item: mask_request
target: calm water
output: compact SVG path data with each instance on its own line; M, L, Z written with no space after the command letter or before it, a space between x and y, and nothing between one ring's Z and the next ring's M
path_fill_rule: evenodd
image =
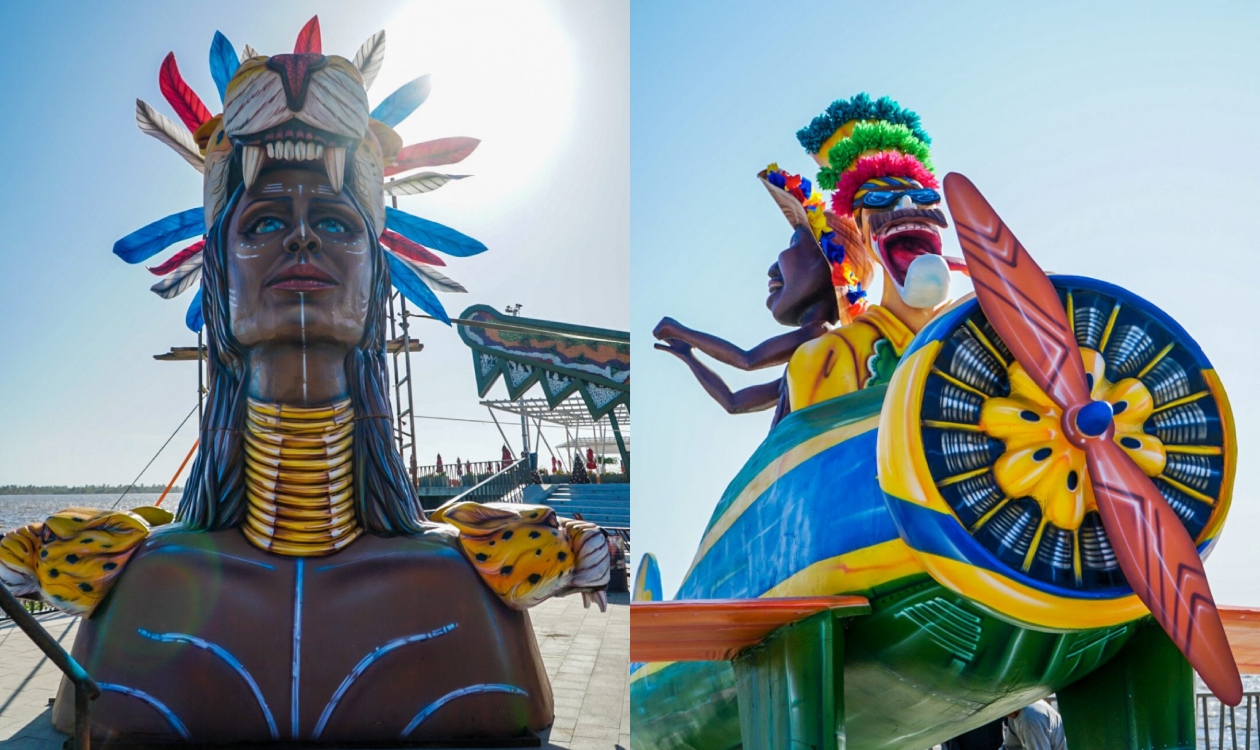
M48 515L69 507L79 507L108 509L114 505L119 495L90 494L86 495L0 495L0 533L28 523L45 520ZM128 493L117 507L124 509L155 504L161 493ZM163 502L162 507L174 512L180 498L179 493L171 492Z

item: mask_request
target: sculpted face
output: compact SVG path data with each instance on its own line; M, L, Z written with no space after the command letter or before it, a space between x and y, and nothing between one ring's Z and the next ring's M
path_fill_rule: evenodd
M799 325L801 317L806 310L815 304L829 300L835 307L835 294L831 279L831 267L811 232L803 227L798 227L793 235L791 245L779 255L778 260L769 269L769 294L766 304L776 321L784 325L793 326ZM835 321L837 313L833 310L827 319Z
M264 344L337 345L348 349L358 344L363 336L372 277L367 228L345 193L334 193L327 178L317 170L286 165L261 173L242 198L229 222L227 240L227 270L232 334L245 349Z
M933 308L948 299L949 283L949 267L941 252L942 244L940 230L948 226L944 213L940 209L940 195L935 189L918 187L894 190L866 183L855 200L855 214L865 242L874 251L892 282L896 293L912 308Z

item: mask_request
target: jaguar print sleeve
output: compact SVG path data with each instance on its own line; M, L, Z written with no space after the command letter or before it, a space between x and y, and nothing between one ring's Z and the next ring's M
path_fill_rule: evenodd
M108 592L140 544L148 535L152 527L170 522L170 513L157 508L139 508L131 511L71 508L56 513L42 523L33 523L6 533L0 540L0 582L17 596L40 599L69 614L89 616Z
M445 506L429 515L430 520L451 525L458 529L462 548L485 582L513 609L527 609L548 598L580 591L587 605L594 600L603 610L606 603L605 589L610 579L611 559L607 534L595 524L558 517L551 507L536 505L462 502Z

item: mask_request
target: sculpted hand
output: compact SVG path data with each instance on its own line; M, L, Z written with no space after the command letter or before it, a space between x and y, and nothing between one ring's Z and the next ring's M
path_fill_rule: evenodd
M602 612L606 610L607 597L605 591L611 576L611 557L607 533L596 525L588 522L570 519L560 519L561 526L564 530L574 551L577 559L572 577L568 583L571 590L581 590L585 608L589 606L591 601L595 601Z
M654 344L654 348L662 351L670 352L685 362L694 359L693 348L690 344L677 339L671 339L663 343L658 343Z
M653 336L658 339L663 340L676 339L685 341L691 330L669 317L664 317L653 330Z

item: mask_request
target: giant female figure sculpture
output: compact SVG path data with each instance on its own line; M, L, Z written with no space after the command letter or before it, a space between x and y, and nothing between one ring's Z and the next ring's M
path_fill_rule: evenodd
M601 602L609 572L604 532L537 506L448 505L426 520L393 442L386 382L383 322L391 281L424 308L445 317L420 278L433 273L416 260L436 260L417 240L457 255L484 248L458 232L384 208L382 172L399 157L401 143L390 126L415 107L416 87L389 98L369 116L366 87L380 61L372 50L353 61L320 53L318 25L305 28L293 55L247 56L234 72L220 69L225 113L212 119L184 86L172 100L199 144L143 104L143 119L205 171L204 237L173 266L195 265L201 275L200 312L207 328L210 386L199 451L174 523L146 533L159 514L73 509L8 535L0 552L0 579L17 593L38 596L86 616L73 651L105 691L94 708L94 734L134 738L207 742L294 740L451 740L519 737L544 729L552 720L550 689L524 608L550 596L579 590ZM129 260L140 260L201 229L185 212L125 238L115 250ZM68 696L61 696L54 720L68 723Z

